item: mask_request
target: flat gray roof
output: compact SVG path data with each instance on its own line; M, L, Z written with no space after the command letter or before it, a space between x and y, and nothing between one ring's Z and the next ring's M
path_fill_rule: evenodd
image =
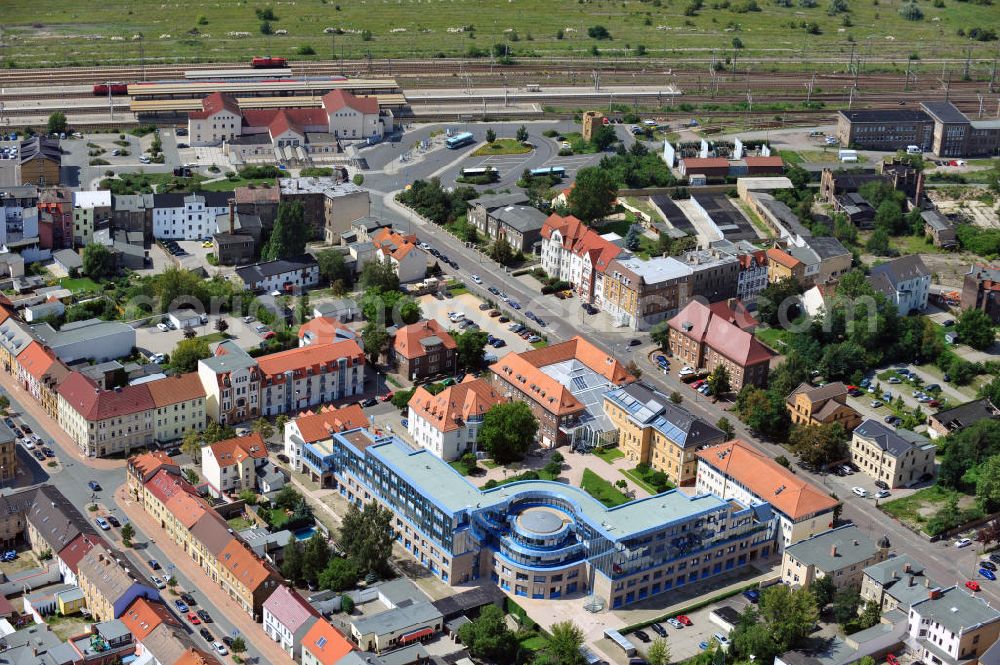
M634 256L626 258L618 258L613 261L642 278L645 283L653 285L691 275L693 271L689 266L672 257L659 257L643 260Z
M942 590L938 598L927 598L912 605L911 610L919 614L921 618L928 619L938 622L951 631L956 633L981 625L994 622L1000 619L1000 611L989 606L985 601L963 589L955 586Z
M429 602L421 602L395 608L374 615L362 617L352 621L352 625L361 635L370 634L382 635L411 627L443 620L442 614Z
M827 531L784 548L785 552L804 564L811 565L824 572L830 572L861 563L874 555L877 551L877 545L870 539L855 525L851 524ZM834 545L837 552L836 556L832 555Z

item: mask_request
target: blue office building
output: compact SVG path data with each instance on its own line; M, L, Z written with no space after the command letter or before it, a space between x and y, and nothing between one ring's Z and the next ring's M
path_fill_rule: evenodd
M748 506L710 494L690 496L675 490L609 509L578 487L547 481L523 481L483 490L472 485L445 462L425 450L415 450L394 437L378 437L364 429L332 434L328 441L303 445L303 463L319 474L332 474L335 487L346 499L360 505L375 499L394 513L395 538L414 558L445 582L456 585L487 577L512 594L540 599L592 594L607 606L618 607L741 568L776 553L772 511L768 504Z

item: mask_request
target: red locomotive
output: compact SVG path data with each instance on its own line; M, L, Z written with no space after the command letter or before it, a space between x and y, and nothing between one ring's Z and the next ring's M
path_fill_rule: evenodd
M285 68L288 64L288 59L281 57L275 57L268 56L264 57L253 57L251 61L251 68L266 69Z
M128 84L121 83L121 84L116 83L114 84L95 84L93 87L93 94L96 96L105 96L109 94L109 87L111 95L126 95Z

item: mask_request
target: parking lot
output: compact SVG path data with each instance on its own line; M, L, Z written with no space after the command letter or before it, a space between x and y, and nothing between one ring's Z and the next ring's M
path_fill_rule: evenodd
M440 301L432 295L420 296L419 301L425 318L434 318L446 329L457 329L456 325L449 320L448 312L460 312L468 319L479 325L482 331L504 340L506 346L499 349L487 346L485 352L500 356L510 353L518 353L532 348L528 342L509 330L509 326L514 322L500 323L498 317L489 317L489 311L480 311L479 306L483 301L471 293L463 293Z
M168 354L172 353L178 342L184 339L182 330L173 330L163 331L153 325L136 328L136 345L139 349L153 353L159 353ZM249 349L259 346L263 339L263 333L258 333L255 329L259 322L244 323L241 318L225 315L225 319L229 325L225 335L243 349ZM219 316L208 316L208 322L194 327L198 337L216 334L215 322Z

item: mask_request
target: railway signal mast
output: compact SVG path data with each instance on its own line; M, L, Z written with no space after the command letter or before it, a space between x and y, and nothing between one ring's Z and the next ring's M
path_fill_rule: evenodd
M807 106L811 101L811 96L813 92L815 80L815 73L812 74L811 80L807 83L805 85L807 89L807 101L806 99Z

